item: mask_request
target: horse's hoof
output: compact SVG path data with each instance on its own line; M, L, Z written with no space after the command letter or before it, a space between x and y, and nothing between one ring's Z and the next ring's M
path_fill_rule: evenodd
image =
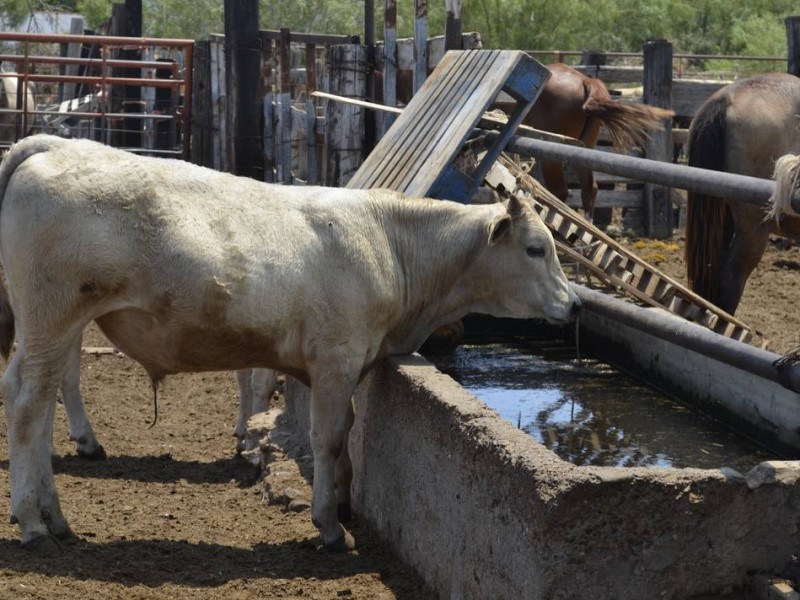
M326 550L337 553L345 553L355 550L355 541L352 535L346 530L342 528L342 536L329 543L323 543Z
M90 452L79 448L77 450L77 454L82 458L89 460L102 461L107 459L106 453L101 444L95 450Z
M337 505L337 517L340 522L347 522L351 521L352 517L352 511L349 502L342 502Z
M22 549L38 556L52 556L58 554L63 551L63 544L54 535L46 535L38 536L26 542L22 543Z

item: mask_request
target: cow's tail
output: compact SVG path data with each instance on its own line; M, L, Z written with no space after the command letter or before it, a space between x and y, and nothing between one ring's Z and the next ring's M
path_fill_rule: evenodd
M46 151L62 141L58 138L47 136L33 136L24 139L13 146L9 152L3 157L0 163L0 218L2 214L2 203L12 175L18 166L32 155ZM0 279L0 354L7 360L11 352L13 345L15 334L14 315L5 283L5 274Z
M596 79L585 79L584 84L584 94L585 100L582 108L589 117L602 121L610 133L613 145L617 148L624 151L643 146L648 138L648 131L655 130L662 130L664 126L663 120L675 116L673 111L644 104L631 102L623 100L614 100L603 83Z
M693 291L713 303L717 303L718 286L722 257L732 238L733 226L727 205L722 199L702 193L689 191L687 201L685 258L689 285ZM729 101L725 95L720 95L703 105L693 119L689 134L688 151L688 166L719 171L725 171L725 146L726 114Z

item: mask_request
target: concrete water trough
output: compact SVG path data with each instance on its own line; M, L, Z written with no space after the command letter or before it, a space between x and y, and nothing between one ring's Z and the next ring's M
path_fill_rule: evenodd
M568 463L504 419L419 355L388 359L368 375L355 394L356 420L349 444L354 466L353 502L356 513L381 534L442 598L609 598L620 599L713 597L750 586L758 575L791 573L798 550L798 516L800 512L800 462L768 461L743 474L728 468L712 469L578 466ZM580 287L584 308L580 323L581 347L609 362L632 371L756 437L769 442L786 456L800 456L800 395L781 384L773 363L779 356L735 342L655 309L644 308ZM308 391L290 379L286 391L287 415L301 437L308 439ZM783 380L790 386L797 376L792 368Z

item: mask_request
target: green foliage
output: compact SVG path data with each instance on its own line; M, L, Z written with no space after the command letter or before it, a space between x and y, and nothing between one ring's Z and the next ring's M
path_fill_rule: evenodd
M463 0L463 29L481 32L486 47L537 50L571 50L600 49L608 51L640 51L645 40L663 37L672 42L676 53L768 55L779 56L786 53L785 17L800 13L796 0L749 0L745 3L725 0L529 0ZM333 33L364 36L364 4L363 0L260 0L260 26L265 29L287 28L299 32ZM143 0L144 35L152 37L204 38L210 33L224 31L223 0ZM79 12L86 17L88 26L94 28L107 21L111 13L112 0L0 0L0 12L16 23L32 10L62 9ZM414 0L397 0L397 27L400 38L413 35ZM429 35L441 35L444 29L445 13L444 0L429 0ZM383 2L375 0L377 38L382 39Z

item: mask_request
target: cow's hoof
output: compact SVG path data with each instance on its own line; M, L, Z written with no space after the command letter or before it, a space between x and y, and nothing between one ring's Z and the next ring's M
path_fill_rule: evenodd
M348 522L352 520L352 511L349 502L342 502L337 505L337 516L340 522Z
M71 546L76 544L82 540L68 527L64 532L52 534L57 538L57 540L61 543L65 545Z
M342 529L342 536L329 543L324 543L324 547L329 551L337 553L346 553L355 550L355 541L352 535L344 529Z
M63 551L63 544L55 536L47 534L49 535L42 535L22 543L22 549L38 556L52 556Z
M77 447L77 454L81 457L89 460L102 461L107 459L106 453L101 444L93 451L87 451Z

